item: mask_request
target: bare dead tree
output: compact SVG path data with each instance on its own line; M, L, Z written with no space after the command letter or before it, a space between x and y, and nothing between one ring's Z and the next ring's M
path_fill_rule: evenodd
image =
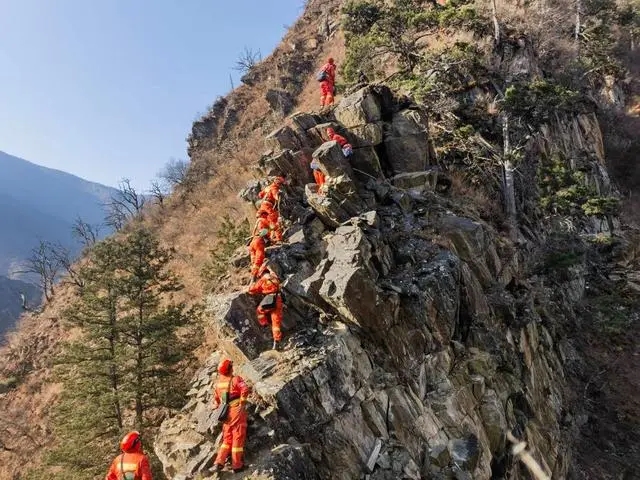
M144 196L138 193L131 184L129 179L123 179L120 183L118 190L106 204L107 214L105 221L106 224L117 230L121 230L129 220L141 216L145 201Z
M186 179L189 168L189 164L186 160L171 158L159 173L158 178L165 181L169 187L174 188L177 186L183 185Z
M235 70L245 74L255 66L262 58L260 50L255 51L245 46L243 51L240 55L233 68Z
M54 294L54 285L59 273L61 266L55 252L55 247L51 242L40 240L38 245L32 249L30 257L27 260L27 264L25 269L18 273L30 273L38 276L40 287L44 293L46 301L50 301Z
M497 46L500 44L500 26L498 21L497 14L496 0L492 0L492 20L494 27L494 45Z
M169 193L168 189L164 183L159 180L152 180L151 184L150 193L156 200L159 205L163 206L164 199L166 198Z
M67 273L68 279L80 289L84 288L84 280L78 270L71 251L66 247L59 243L51 245L51 253L55 263Z
M81 242L84 248L89 248L93 246L97 241L99 237L100 225L92 225L84 221L79 217L77 217L72 227L72 236Z

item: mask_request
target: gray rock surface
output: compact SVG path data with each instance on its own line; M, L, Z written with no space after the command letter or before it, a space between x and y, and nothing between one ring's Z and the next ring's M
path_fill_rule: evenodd
M217 426L208 405L217 360L222 352L235 360L241 374L253 385L247 453L250 479L286 479L491 479L510 468L512 479L528 479L519 466L510 464L505 437L509 429L526 439L532 452L555 477L565 479L569 454L562 427L565 340L554 326L555 318L547 312L569 312L582 298L585 288L583 268L575 267L565 281L552 286L522 282L528 259L509 239L478 218L466 214L436 189L441 172L430 165L427 119L419 109L399 109L388 91L368 86L341 100L334 113L336 121L309 114L293 114L290 126L277 130L267 140L275 152L262 159L264 171L288 171L293 185L286 200L287 212L301 212L284 245L270 248L269 258L284 282L288 300L285 315L285 349L277 352L268 350L270 331L257 326L254 311L256 300L241 292L208 298L209 324L219 341L219 349L195 377L189 400L180 414L164 421L155 448L170 478L193 478L206 468L216 447ZM570 121L570 145L598 143L591 116ZM353 157L345 159L339 146L324 137L327 124L345 128L357 147ZM305 166L311 152L328 178L326 188L319 192ZM543 130L537 148L551 150L555 133ZM606 186L607 179L594 168L594 179ZM594 162L599 158L600 146L594 146Z

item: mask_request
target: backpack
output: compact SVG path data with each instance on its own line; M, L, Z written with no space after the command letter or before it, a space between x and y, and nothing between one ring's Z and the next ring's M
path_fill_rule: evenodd
M229 382L228 386L227 391L223 393L223 401L222 405L218 414L217 421L220 423L224 423L228 419L230 406L229 404L230 388L234 377L232 376Z
M316 77L317 81L321 82L327 80L328 76L326 71L324 69L320 71L319 71Z
M344 157L350 157L352 154L353 156L353 149L351 145L347 143L342 149L342 150Z
M124 472L124 464L123 460L124 458L124 454L122 454L120 458L120 472L122 475L122 480L136 480L136 477L135 472Z
M277 303L277 294L267 294L262 300L259 305L262 309L266 310L270 310L275 308Z

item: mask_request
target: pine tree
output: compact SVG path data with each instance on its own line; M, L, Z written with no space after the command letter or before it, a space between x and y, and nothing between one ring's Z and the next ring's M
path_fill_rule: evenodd
M56 369L64 385L64 389L54 413L56 436L63 440L50 453L48 463L61 467L66 472L83 471L83 476L104 474L104 465L110 461L111 449L116 445L123 428L123 418L122 363L125 359L123 346L119 342L118 304L120 287L117 268L122 246L111 238L94 246L87 263L78 271L83 287L78 289L78 300L66 310L63 316L69 327L80 329L80 338L65 345Z
M56 370L64 388L54 412L54 427L57 441L47 458L47 467L31 472L29 478L101 478L117 451L119 439L125 431L135 428L141 431L146 441L151 441L153 432L169 409L181 407L188 384L181 368L197 345L200 311L196 308L187 310L183 303L172 303L170 295L184 288L168 268L172 252L161 247L152 232L142 227L138 227L125 236L108 239L95 245L79 271L83 287L78 289L78 300L63 314L68 326L79 330L76 339L64 345ZM156 472L159 466L151 451L147 451Z
M152 408L166 408L179 407L187 387L185 380L179 374L179 367L195 348L194 335L182 337L177 336L178 329L188 324L191 315L183 303L166 305L161 304L162 297L185 288L167 268L172 253L161 246L150 230L140 227L131 233L123 247L122 266L123 273L121 277L124 315L120 319L122 340L127 346L128 361L126 362L128 387L132 394L135 411L135 425L140 431L156 424L144 415Z

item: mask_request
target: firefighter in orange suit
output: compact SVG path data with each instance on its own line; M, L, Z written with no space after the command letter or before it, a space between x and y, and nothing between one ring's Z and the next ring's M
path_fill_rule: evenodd
M275 295L275 302L273 306L269 307L265 306L261 303L257 308L257 318L260 325L265 326L271 324L273 339L273 350L277 349L282 338L281 327L283 316L283 309L284 305L281 290L280 281L275 273L270 270L265 264L259 273L259 279L249 286L249 294L254 295L260 294L265 295Z
M268 200L264 199L261 203L259 208L256 214L262 216L266 213L266 217L269 221L270 237L271 242L282 242L282 233L279 221L279 214L278 210L274 206L275 204Z
M285 177L277 177L271 184L266 187L258 194L259 198L267 201L274 205L278 204L281 186L286 183Z
M321 107L323 108L326 106L333 105L334 102L336 67L334 59L330 57L325 65L320 69L326 73L326 78L320 83L321 91Z
M254 235L250 244L249 249L251 264L251 273L254 278L257 276L265 260L266 256L265 252L266 246L265 238L268 236L269 232L268 228L263 228Z
M250 390L242 377L233 374L233 365L230 359L223 359L218 366L218 377L213 397L213 406L215 410L219 407L226 395L228 395L229 409L228 418L223 422L222 441L214 465L213 470L222 470L231 453L232 466L233 472L241 472L244 467L244 446L246 437L248 417L245 406Z
M104 480L152 480L151 470L148 458L142 451L142 446L140 433L136 431L132 431L124 436L120 443L120 447L123 453L117 456L113 461Z

